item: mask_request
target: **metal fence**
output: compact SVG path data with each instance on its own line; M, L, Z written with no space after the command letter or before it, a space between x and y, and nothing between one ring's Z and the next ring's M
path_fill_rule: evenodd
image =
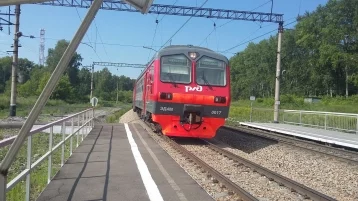
M69 155L72 156L73 146L73 139L75 136L75 147L77 148L79 145L92 129L94 127L94 123L93 119L94 115L94 110L91 108L75 114L31 130L28 134L27 140L26 167L9 182L6 185L6 192L0 192L1 193L6 193L10 191L17 184L26 177L26 192L25 199L26 201L30 200L30 184L31 172L40 164L46 159L48 159L47 180L47 184L51 181L52 169L52 156L54 152L61 147L61 168L65 162L65 142L70 141L69 147L70 151ZM46 133L49 135L48 146L48 151L37 159L35 162L31 162L32 156L32 149L33 151L32 140L33 136L39 133ZM16 136L0 141L0 149L3 149L7 146L11 144L15 140ZM61 141L56 144L53 144L54 140L53 139L55 135L59 135L62 137Z
M350 133L354 133L358 134L358 114L348 113L341 113L327 112L313 111L291 110L284 110L283 115L283 123L298 125L304 126L315 127L327 130L335 130Z
M235 107L230 109L230 116L227 120L227 122L251 122L264 123L273 122L274 114L274 109L260 108L239 107ZM279 121L283 121L282 120L283 111L281 109L279 112Z
M354 133L358 134L358 114L348 113L323 112L319 111L290 110L280 110L279 115L279 122L282 123L303 126L319 128L327 130L334 130L349 133ZM231 117L227 119L227 123L234 122L245 122L268 123L273 123L274 111L273 109L259 108L246 108L248 107L239 109L240 111L236 111L236 113L230 114Z

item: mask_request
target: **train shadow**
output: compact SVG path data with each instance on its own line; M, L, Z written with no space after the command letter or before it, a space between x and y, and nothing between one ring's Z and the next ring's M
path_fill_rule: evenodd
M169 137L176 142L181 145L203 145L206 143L201 140L197 138L183 137Z
M227 147L228 148L232 148L240 150L248 154L250 154L273 145L278 144L278 141L269 139L265 139L260 137L244 133L230 131L219 128L217 132L215 137L211 141L223 148Z

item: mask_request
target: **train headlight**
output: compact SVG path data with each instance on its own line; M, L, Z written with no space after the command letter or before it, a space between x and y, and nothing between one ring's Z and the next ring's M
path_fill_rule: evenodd
M197 53L195 52L189 52L189 57L192 59L196 59L197 57Z
M226 103L226 97L215 96L214 101L216 103Z
M173 96L172 93L167 93L161 92L160 95L160 99L172 100Z

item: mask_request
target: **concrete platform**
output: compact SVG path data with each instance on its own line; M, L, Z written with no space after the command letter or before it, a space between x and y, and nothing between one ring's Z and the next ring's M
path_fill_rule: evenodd
M246 126L274 132L300 137L308 139L342 146L347 147L358 149L358 134L350 134L336 131L320 129L300 126L287 124L273 123L260 123L244 122L240 122L240 124Z
M42 201L85 200L144 201L158 201L162 200L171 201L185 201L189 200L202 201L214 200L153 140L141 125L137 124L116 124L114 125L96 125L91 132L77 149L42 193L37 200Z

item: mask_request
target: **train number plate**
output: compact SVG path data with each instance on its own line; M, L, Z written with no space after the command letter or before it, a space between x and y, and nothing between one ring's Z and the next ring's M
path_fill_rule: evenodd
M219 115L223 112L222 111L218 111L215 110L211 111L211 114L215 115Z
M171 107L160 107L160 111L171 111L172 113L173 109L172 107Z

